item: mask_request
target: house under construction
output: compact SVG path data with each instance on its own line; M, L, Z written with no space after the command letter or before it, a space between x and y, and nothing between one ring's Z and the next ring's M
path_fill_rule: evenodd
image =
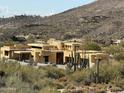
M91 67L95 64L96 60L96 57L100 57L103 60L107 60L107 55L103 52L99 51L83 50L82 49L82 42L78 41L63 41L52 39L50 39L46 42L41 42L26 44L25 45L21 44L10 45L6 45L2 47L1 46L1 50L0 54L2 60L3 58L8 59L13 59L21 61L25 61L27 60L38 63L49 63L47 62L58 64L65 64L69 62L70 58L74 58L72 57L76 54L75 53L79 55L80 56L80 60L85 62L87 66Z

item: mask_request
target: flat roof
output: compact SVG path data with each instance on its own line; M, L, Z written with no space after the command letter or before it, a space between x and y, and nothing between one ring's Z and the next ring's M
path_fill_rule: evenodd
M104 51L100 51L90 50L77 50L77 52L88 53L104 53Z
M83 43L77 42L75 42L67 41L62 42L66 45L66 44L69 45L81 45Z
M47 46L51 46L49 44L45 43L46 44L38 43L30 43L32 44L28 44L28 46L33 46L40 47Z

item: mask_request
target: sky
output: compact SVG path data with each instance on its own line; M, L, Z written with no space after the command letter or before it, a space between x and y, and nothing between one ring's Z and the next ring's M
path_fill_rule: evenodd
M0 0L0 17L8 17L16 15L25 15L23 14L29 15L33 15L48 16L54 14L60 13L66 10L76 7L90 3L96 0Z

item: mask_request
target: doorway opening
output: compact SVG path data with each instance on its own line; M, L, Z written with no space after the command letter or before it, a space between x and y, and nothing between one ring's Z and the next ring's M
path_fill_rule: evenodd
M49 56L44 56L44 62L47 64L49 61Z
M60 53L56 53L56 64L63 64L63 56L64 56L63 52L58 52Z

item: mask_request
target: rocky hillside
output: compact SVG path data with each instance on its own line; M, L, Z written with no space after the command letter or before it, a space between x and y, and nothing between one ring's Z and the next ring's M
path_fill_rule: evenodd
M1 40L5 40L9 38L10 37L18 35L27 35L30 33L36 36L36 38L43 38L45 39L51 37L55 37L59 39L63 39L80 38L90 37L97 40L107 41L112 38L120 38L118 39L124 38L124 0L98 0L94 2L93 3L75 8L53 16L47 17L42 18L38 16L18 16L10 18L4 19L1 18L0 21L0 26L1 34L0 32L1 38L0 36ZM8 35L7 37L5 36Z

